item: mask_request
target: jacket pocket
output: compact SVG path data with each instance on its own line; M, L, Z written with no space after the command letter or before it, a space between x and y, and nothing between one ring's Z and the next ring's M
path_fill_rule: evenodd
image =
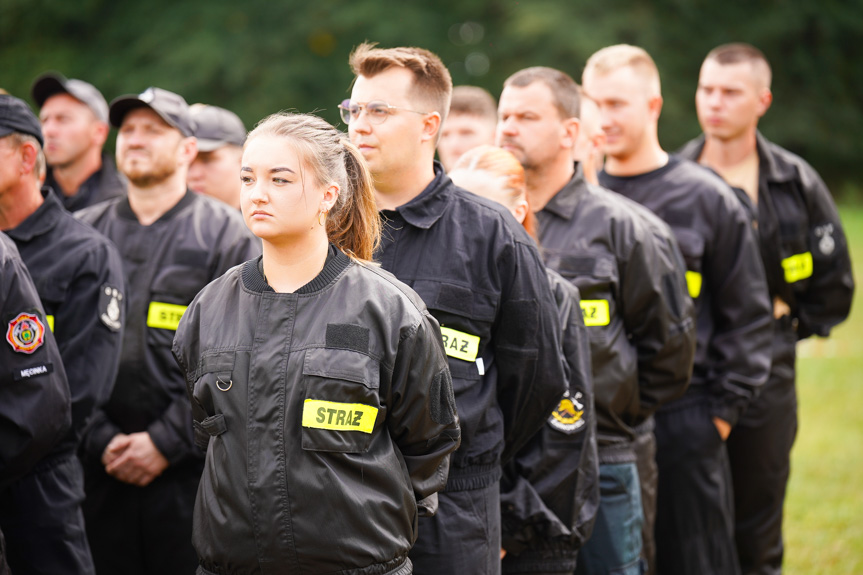
M371 357L352 350L319 348L306 351L303 367L304 399L301 408L302 446L303 450L340 453L366 453L370 447L373 435L385 417L385 408L381 406L379 397L380 369L379 363Z

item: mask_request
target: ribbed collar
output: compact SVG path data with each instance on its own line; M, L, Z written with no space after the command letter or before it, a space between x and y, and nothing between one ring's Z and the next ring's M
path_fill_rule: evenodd
M311 281L298 289L293 293L300 294L307 294L319 291L330 284L347 268L351 261L349 257L330 244L328 250L327 258L321 272ZM245 287L254 292L263 293L276 291L267 283L263 273L262 255L255 259L246 262L242 269L242 279Z

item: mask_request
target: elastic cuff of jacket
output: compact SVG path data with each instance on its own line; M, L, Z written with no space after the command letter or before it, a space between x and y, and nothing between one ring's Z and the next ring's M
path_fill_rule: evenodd
M457 491L466 491L484 488L499 481L502 475L502 471L499 464L495 463L494 464L459 467L450 466L449 475L445 490L450 492Z
M85 457L90 458L100 462L105 450L112 439L117 435L123 433L118 427L110 423L106 423L105 425L98 428L94 428L85 434L83 442L83 449Z
M710 411L712 416L717 417L725 421L734 427L745 409L745 407L749 403L742 400L735 401L736 404L729 404L721 398L717 398L711 401L711 407Z
M183 450L174 448L174 442L169 440L167 431L164 424L160 421L155 421L148 427L147 432L155 446L159 451L168 461L171 467L182 461L185 454Z

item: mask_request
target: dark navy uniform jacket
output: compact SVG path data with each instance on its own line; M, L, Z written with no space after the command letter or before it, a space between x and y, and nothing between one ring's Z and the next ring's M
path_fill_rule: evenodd
M544 267L532 239L502 206L456 187L436 161L434 179L419 196L395 210L381 211L384 222L381 245L374 259L417 292L440 325L449 362L461 427L462 444L453 455L447 489L453 491L482 488L500 479L500 462L509 458L543 425L568 386L560 348L560 323Z
M47 169L45 184L55 190L60 197L65 208L72 213L106 200L126 195L128 183L124 176L117 171L113 158L108 154L102 154L102 166L87 179L73 196L64 196L61 188L54 178L52 168Z
M648 208L668 224L676 236L686 264L688 290L695 303L697 318L697 346L690 393L709 393L712 414L734 425L767 379L771 363L772 307L757 244L746 213L728 186L718 176L690 161L671 155L666 165L649 173L628 177L615 177L602 172L599 177L602 185Z
M141 225L131 208L127 197L117 198L78 212L75 216L92 225L116 244L122 257L126 282L126 324L118 373L112 396L97 414L84 439L84 453L98 461L107 445L116 434L147 431L158 450L173 466L188 457L201 458L202 454L193 441L190 407L185 388L185 380L171 353L172 340L181 316L196 294L206 285L232 267L260 254L260 241L249 232L238 213L217 201L187 191L181 200L158 220L149 226Z
M584 319L590 339L597 424L597 441L601 463L635 462L632 443L635 438L634 428L643 423L662 405L682 395L689 384L695 347L695 327L693 306L687 294L681 255L668 227L647 211L626 199L585 181L578 164L572 178L537 214L540 244L547 264L579 288Z
M60 351L72 396L72 428L56 451L74 451L77 447L84 428L96 408L105 403L110 395L117 373L123 329L124 283L119 253L113 244L90 226L77 220L64 209L55 193L48 188L43 188L44 203L16 228L7 232L14 241L32 277Z
M759 160L758 206L753 206L745 192L735 189L740 200L755 214L761 256L764 264L770 295L780 297L790 306L798 337L802 339L811 335L828 336L832 327L847 319L853 297L854 283L848 246L835 204L827 187L812 167L800 157L769 141L758 132L757 145ZM682 157L697 160L704 146L704 135L688 143L681 151Z
M502 564L503 573L518 573L555 571L574 572L577 552L591 535L599 504L599 467L596 440L596 423L589 337L584 324L579 291L573 284L552 270L548 270L549 281L555 297L563 330L563 353L569 369L569 389L540 432L505 466L501 486L502 546L507 552Z
M0 491L25 474L60 441L69 428L71 420L70 395L59 351L53 336L48 328L43 308L35 288L13 242L4 234L0 232L0 327L2 331L0 342Z

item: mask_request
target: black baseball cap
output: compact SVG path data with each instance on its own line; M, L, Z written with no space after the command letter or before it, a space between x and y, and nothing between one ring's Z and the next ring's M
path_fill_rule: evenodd
M31 93L34 99L41 108L50 97L59 93L67 93L89 107L100 121L108 123L108 104L99 90L89 83L76 79L68 79L57 73L50 72L37 77L31 89Z
M191 108L191 113L196 125L195 134L198 141L198 150L204 152L212 151L227 145L243 146L246 136L246 129L241 119L234 113L226 109L215 106L200 104L194 104Z
M44 146L44 142L40 122L27 103L20 99L10 95L4 94L0 94L0 138L13 133L21 133L34 136L39 142L40 146Z
M118 97L111 102L109 112L110 124L119 129L126 114L131 110L142 107L149 107L167 123L181 132L183 136L190 137L195 136L195 122L191 116L188 104L182 96L160 88L150 87L139 95L129 95Z

